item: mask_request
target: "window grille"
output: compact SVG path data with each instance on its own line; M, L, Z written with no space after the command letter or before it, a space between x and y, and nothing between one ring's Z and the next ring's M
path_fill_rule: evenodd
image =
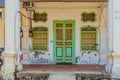
M97 29L93 27L88 26L88 27L81 28L81 50L97 50L97 39L96 41L97 37Z
M40 28L34 28L33 31L33 50L47 50L48 48L48 28L42 27L38 27Z

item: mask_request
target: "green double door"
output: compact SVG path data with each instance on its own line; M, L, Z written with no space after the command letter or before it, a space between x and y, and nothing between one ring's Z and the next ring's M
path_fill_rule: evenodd
M53 40L54 46L54 60L55 64L58 63L70 63L74 64L75 62L75 21L71 20L67 21L69 20L64 21L60 20L62 21L58 20L60 21L55 21L53 22L54 26L53 25L54 29L53 27L54 31L53 29L54 33L53 34L54 42Z

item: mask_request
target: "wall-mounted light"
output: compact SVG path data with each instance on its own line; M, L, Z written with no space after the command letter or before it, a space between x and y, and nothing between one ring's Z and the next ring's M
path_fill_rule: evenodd
M29 30L29 37L32 38L33 36L33 31L31 27Z
M21 26L20 29L20 38L23 38L23 31Z

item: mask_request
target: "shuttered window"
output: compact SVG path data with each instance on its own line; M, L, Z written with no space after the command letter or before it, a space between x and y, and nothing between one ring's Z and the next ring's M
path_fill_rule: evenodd
M33 50L39 50L37 51L42 50L48 50L48 28L44 27L37 27L39 28L34 28L33 31Z
M81 50L97 50L98 45L97 44L97 29L93 27L88 26L88 27L81 28Z

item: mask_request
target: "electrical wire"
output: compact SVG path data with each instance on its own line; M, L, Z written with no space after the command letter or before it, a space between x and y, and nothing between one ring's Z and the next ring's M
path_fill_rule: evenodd
M104 20L103 20L106 25L105 17L103 17L104 15L103 14L103 10L106 5L102 8L100 7L102 7L103 4L104 6L104 1L101 6L97 8L101 8L101 10L100 13L101 11L100 15L101 14L99 18L99 29L98 27L99 33L99 46L98 51L99 57L98 64L100 64L101 58L100 60L101 52L101 41L102 43L101 38L101 24L102 16ZM107 41L107 38L106 39Z
M99 18L99 25L98 29L99 31L98 30L99 34L99 43L98 54L99 54L98 65L100 64L101 58L101 51L100 53L101 49L101 21L102 17L101 17L103 10L101 9L100 13L101 11Z
M101 11L100 15L101 14L99 18L99 26L98 31L99 29L98 33L99 31L99 42L98 55L99 55L98 64L100 64L101 58L101 22L102 16L105 16L103 14L103 10L104 8L106 5L103 7L103 9L101 9L100 13ZM103 3L97 8L101 8L104 4L104 1ZM105 18L104 18L105 24L106 24ZM96 2L97 2L97 1L96 0ZM106 40L107 40L107 39L106 38Z
M97 45L98 47L98 56L99 54L98 58L99 56L98 61L98 67L100 65L101 57L101 51L100 53L101 49L101 29L100 31L101 24L101 16L99 16L99 24L98 28L99 36L99 44ZM101 8L101 6L105 3L101 3L103 4L99 7L97 8ZM99 4L100 3L96 1L98 0L94 1ZM102 12L101 10L101 12L100 15Z
M28 19L32 19L33 21L33 18L27 16L21 12L20 11L16 11L19 13L23 16Z
M19 11L16 12L18 12L23 16L28 19L30 20L30 29L32 29L32 23L31 23L33 19L32 17L31 19L31 10L30 13L30 17L26 16L26 15ZM29 48L30 52L32 51L31 42L30 44L31 40L30 38L29 40Z
M101 16L103 18L103 22L104 22L106 28L105 29L107 34L107 25L106 24L107 24L104 16L104 13L103 10L105 9L105 6L103 7L102 12L103 15ZM106 36L106 48L108 50L107 40L108 40L107 36ZM107 73L106 69L105 69L105 73ZM107 63L105 64L106 67ZM108 61L108 58L106 57ZM107 56L107 55L106 56Z

